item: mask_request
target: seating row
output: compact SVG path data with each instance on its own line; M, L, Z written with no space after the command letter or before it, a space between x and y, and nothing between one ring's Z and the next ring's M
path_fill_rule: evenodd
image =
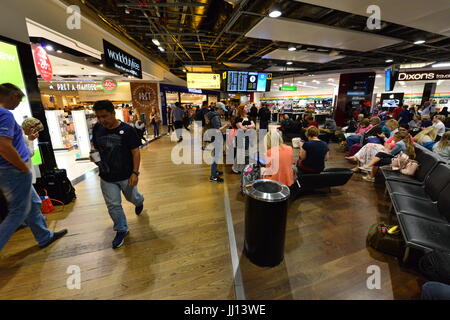
M392 207L397 217L407 248L404 259L406 259L410 248L415 248L427 252L437 250L441 250L450 252L450 166L446 164L436 155L430 151L416 144L415 146L416 154L416 159L419 163L419 167L414 177L403 175L398 172L387 169L380 170L385 178L386 190L389 195L392 202Z

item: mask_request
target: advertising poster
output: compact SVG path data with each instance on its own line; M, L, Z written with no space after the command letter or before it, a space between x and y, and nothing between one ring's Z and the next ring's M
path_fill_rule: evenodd
M129 84L131 90L133 107L136 109L139 114L145 114L148 120L152 109L155 108L160 112L159 108L158 97L158 90L157 83L143 83L145 82L133 83L133 82Z
M25 96L20 104L13 112L16 121L21 125L23 121L26 117L31 117L31 111L26 89L19 58L16 46L5 42L0 41L0 84L5 83L12 83L21 89L25 94ZM38 165L42 163L37 141L35 143L35 152L31 162L35 165Z

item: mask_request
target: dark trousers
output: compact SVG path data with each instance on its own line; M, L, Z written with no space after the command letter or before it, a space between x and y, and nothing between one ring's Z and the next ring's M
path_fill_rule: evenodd
M178 139L181 139L182 137L182 131L183 125L183 121L175 121L174 123L175 129Z
M270 124L266 121L261 121L260 124L260 129L263 129L268 130L268 125Z

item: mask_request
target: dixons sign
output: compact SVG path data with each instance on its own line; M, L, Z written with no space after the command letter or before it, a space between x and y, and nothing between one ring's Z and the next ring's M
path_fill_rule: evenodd
M399 71L397 80L400 81L412 81L439 80L450 80L450 70L426 70L422 71Z
M140 60L122 50L105 40L103 40L104 50L104 55L105 65L118 71L123 72L127 74L137 78L142 79L142 65Z

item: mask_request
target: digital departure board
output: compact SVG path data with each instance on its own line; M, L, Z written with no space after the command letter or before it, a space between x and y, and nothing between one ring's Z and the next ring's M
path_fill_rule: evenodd
M263 73L242 71L228 71L223 73L223 79L225 83L225 87L226 91L231 92L257 92L255 91L264 92L270 90L270 81L268 81L269 77L267 73Z

